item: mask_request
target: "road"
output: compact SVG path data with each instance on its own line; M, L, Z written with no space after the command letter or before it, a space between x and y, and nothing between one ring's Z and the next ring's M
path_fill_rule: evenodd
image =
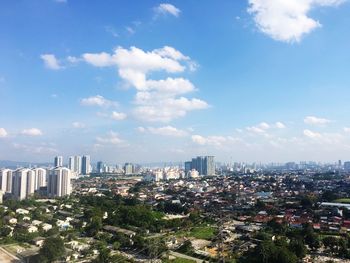
M204 260L188 256L187 255L172 251L170 251L170 255L180 258L189 259L187 260L192 260L198 263L203 263L201 262L209 263L209 262Z
M3 263L18 263L22 262L19 258L13 255L1 247L0 248L0 262Z

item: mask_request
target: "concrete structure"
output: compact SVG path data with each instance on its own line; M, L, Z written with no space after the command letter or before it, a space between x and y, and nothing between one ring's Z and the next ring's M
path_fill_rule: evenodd
M50 173L48 179L48 189L47 189L49 198L50 197L60 197L71 194L71 171L67 168L63 167L59 167L50 171Z
M27 189L28 173L33 171L26 169L19 169L15 171L14 170L13 174L12 193L15 199L20 200L27 198Z
M45 169L41 168L35 168L33 170L35 174L35 184L34 189L37 190L41 187L43 187L47 185L47 171Z
M8 193L12 191L12 175L13 171L9 169L4 169L0 170L0 190L4 192L8 192Z
M54 159L54 167L62 167L63 165L63 157L61 156L56 156Z
M81 172L83 175L87 175L90 174L91 170L90 172L90 165L91 167L90 163L91 159L90 161L90 157L89 155L85 155L82 157L82 161Z

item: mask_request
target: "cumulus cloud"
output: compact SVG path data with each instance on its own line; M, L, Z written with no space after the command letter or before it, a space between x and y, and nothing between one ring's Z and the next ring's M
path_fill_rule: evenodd
M21 134L23 135L30 136L39 136L43 135L42 131L40 129L36 128L28 128L30 129L26 129L22 130Z
M269 0L248 0L249 3L248 12L253 15L257 28L262 32L276 40L286 42L299 42L303 36L309 33L315 29L322 26L320 22L309 16L310 11L315 7L332 6L336 6L344 2L346 0Z
M286 128L285 124L281 122L276 122L275 125L275 127L279 129L283 129Z
M8 136L8 132L4 129L6 128L0 128L0 138L3 138Z
M232 137L230 136L209 136L205 137L200 135L192 135L192 137L191 138L193 143L203 146L213 146L220 147L225 145L228 143L232 143L241 141L241 139Z
M304 118L304 123L311 125L325 125L331 122L331 120L323 118L321 118L313 116L308 116Z
M43 60L46 67L53 70L58 70L63 68L60 64L60 63L57 58L56 58L54 54L43 54L39 57Z
M107 99L100 95L95 95L97 96L93 96L86 98L81 99L80 104L84 106L93 106L106 107L117 106L117 102L112 101Z
M166 126L162 127L157 127L159 128L153 127L148 127L146 128L142 127L138 127L138 130L141 132L145 132L147 131L153 134L158 135L166 136L181 137L187 136L189 134L185 131L180 129L178 129L172 126Z
M306 130L303 131L303 134L307 137L313 139L318 139L322 138L322 135L320 133L311 131L311 130L306 129Z
M177 17L180 15L181 12L182 11L173 5L168 3L161 3L160 5L154 8L155 11L157 15L161 14L165 15L169 14L174 16Z
M120 138L117 132L110 131L103 137L96 137L96 141L100 144L115 145L120 145L126 142Z
M265 122L261 122L261 123L255 126L247 127L246 130L250 132L261 134L266 132L266 130L270 128L270 125Z
M127 115L125 113L113 111L111 115L111 117L113 120L117 120L118 121L126 119Z
M193 69L194 62L191 59L172 47L167 46L151 51L147 51L134 47L127 49L120 47L116 48L113 54L105 53L88 53L81 55L85 62L97 67L105 67L116 66L120 77L124 80L126 84L136 89L136 94L134 102L135 106L134 110L132 111L136 118L145 121L153 121L168 122L176 118L183 117L190 111L208 108L209 106L205 101L195 98L187 98L182 96L196 90L193 84L187 79L179 77L175 78L168 77L164 79L160 79L156 80L147 78L148 74L157 71L164 71L167 73L180 73L184 71Z
M79 122L73 122L72 125L73 127L79 129L84 128L87 126L83 123Z

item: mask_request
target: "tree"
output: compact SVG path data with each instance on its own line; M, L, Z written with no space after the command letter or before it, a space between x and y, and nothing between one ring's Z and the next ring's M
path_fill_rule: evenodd
M301 240L292 240L289 245L289 249L293 252L294 252L297 257L301 259L302 257L303 259L306 255L307 250L305 244L304 246L304 242Z
M64 243L62 239L59 237L50 237L45 240L43 245L39 252L39 262L43 262L48 263L53 262L59 259L64 255L65 251Z
M101 217L95 216L93 218L92 216L91 222L86 226L85 230L88 236L95 236L102 228L102 221Z

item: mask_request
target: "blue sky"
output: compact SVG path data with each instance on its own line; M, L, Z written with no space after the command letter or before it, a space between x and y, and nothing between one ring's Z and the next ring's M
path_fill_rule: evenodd
M350 3L342 0L283 0L199 1L193 0L164 2L160 1L89 1L69 0L9 1L0 3L0 159L32 161L49 161L55 155L91 154L93 161L124 162L182 161L195 155L210 154L222 161L294 161L305 160L330 161L350 159L350 110L348 103L350 96L350 50Z

